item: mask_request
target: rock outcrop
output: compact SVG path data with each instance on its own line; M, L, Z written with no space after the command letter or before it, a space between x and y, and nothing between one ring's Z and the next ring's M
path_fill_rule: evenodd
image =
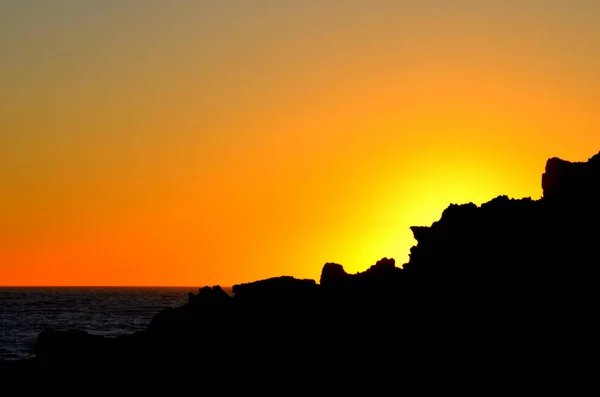
M590 292L594 289L587 281L597 280L598 267L592 264L600 262L600 254L597 243L600 220L600 156L596 155L585 163L572 163L554 158L548 160L542 183L544 195L540 200L516 199L500 196L478 207L472 203L461 205L450 205L443 213L440 219L429 227L411 227L418 244L411 248L410 262L403 266L407 272L437 289L450 290L475 291L488 297L503 296L509 287L512 294L501 299L521 299L523 294L579 295ZM580 286L576 289L566 288L574 282Z
M570 198L578 200L584 200L588 198L597 197L599 193L598 176L600 173L600 152L585 162L570 162L555 157L548 160L546 166L544 174L542 176L542 187L545 198L556 198L559 200L566 200Z
M250 283L234 285L232 289L235 301L257 303L264 304L279 303L286 301L301 299L308 296L313 292L316 285L315 280L305 279L299 279L289 276L283 276L262 280ZM275 295L278 299L274 300Z
M469 363L470 379L505 360L512 369L547 368L573 362L573 352L588 351L596 339L595 313L598 309L598 271L600 264L600 153L584 163L572 163L555 158L549 159L542 179L543 197L539 200L498 197L479 206L472 204L451 204L432 225L411 227L417 243L411 250L409 262L399 268L393 259L383 258L364 272L349 275L339 263L325 263L319 282L284 276L234 286L232 298L218 286L201 288L197 294L189 293L189 303L177 308L166 308L155 316L147 330L111 340L81 332L44 331L38 338L35 358L4 372L6 380L36 379L49 374L57 377L74 376L94 382L125 378L133 383L191 371L202 385L224 385L216 379L265 378L292 385L326 381L340 392L340 385L352 385L361 377L398 386L395 379L381 374L417 366L425 359L436 362L452 373L459 361ZM505 376L495 381L505 383L510 380Z

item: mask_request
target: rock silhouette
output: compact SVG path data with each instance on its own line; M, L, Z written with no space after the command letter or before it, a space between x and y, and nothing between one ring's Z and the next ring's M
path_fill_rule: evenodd
M47 329L38 336L34 359L19 362L1 374L8 383L46 378L68 380L74 378L106 384L126 381L131 384L191 372L199 385L223 385L219 380L262 379L265 385L275 381L288 385L326 384L341 392L342 385L351 390L359 379L398 387L400 369L427 367L429 377L468 368L470 376L496 377L494 381L506 383L518 378L515 373L533 368L557 371L590 351L597 336L596 316L598 308L598 270L600 263L600 153L583 163L574 163L554 158L548 160L542 179L542 199L497 197L479 206L472 203L448 206L433 225L411 227L417 244L411 248L409 262L399 268L393 259L384 258L363 272L349 275L339 263L325 263L319 282L284 276L233 286L233 298L217 286L201 288L197 294L190 293L188 303L178 308L166 308L156 315L146 330L116 338L106 338L79 331L60 332ZM505 359L514 375L489 369ZM432 362L444 368L433 371Z

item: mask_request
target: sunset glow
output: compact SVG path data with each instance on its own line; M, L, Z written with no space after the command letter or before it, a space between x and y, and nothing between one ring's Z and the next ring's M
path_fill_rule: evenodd
M399 265L407 261L410 247L415 244L409 226L431 224L450 203L484 202L502 194L515 198L541 196L541 177L547 158L557 156L572 161L584 161L600 150L600 3L581 0L399 1L230 1L226 2L135 0L118 2L9 0L0 4L0 44L3 54L0 75L0 285L227 285L281 275L318 279L323 263L338 262L349 272L362 271L382 257L394 257Z

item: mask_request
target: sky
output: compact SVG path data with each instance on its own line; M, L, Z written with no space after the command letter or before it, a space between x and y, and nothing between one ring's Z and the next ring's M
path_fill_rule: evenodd
M503 194L513 198L541 197L541 175L548 157L584 162L600 150L600 2L593 0L434 0L404 1L364 0L221 0L0 0L0 285L226 286L282 275L317 279L325 262L341 263L349 273L361 272L383 257L395 257L398 266L408 261L410 247L416 244L409 226L432 224L450 203L482 203Z

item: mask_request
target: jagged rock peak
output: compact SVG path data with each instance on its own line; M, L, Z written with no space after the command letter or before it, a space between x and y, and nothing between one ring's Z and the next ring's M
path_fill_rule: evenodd
M198 294L188 293L188 300L190 304L203 304L212 303L210 304L225 302L229 301L232 298L219 286L214 286L212 287L206 286L199 289Z
M342 265L335 263L327 262L323 267L320 278L320 284L323 285L338 281L349 275L345 270Z
M395 268L395 259L393 258L389 258L385 257L377 261L375 265L372 266L365 272L370 273L377 272L388 271Z
M571 162L555 157L548 159L542 178L543 197L557 197L561 198L570 197L580 197L592 194L597 194L600 190L600 151L585 162Z

